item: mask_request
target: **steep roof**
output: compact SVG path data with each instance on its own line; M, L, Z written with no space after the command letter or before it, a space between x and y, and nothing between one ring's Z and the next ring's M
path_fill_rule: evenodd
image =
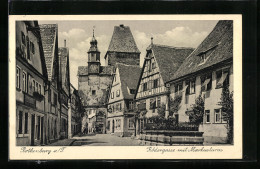
M138 81L140 77L141 72L141 68L139 66L133 65L128 65L120 63L116 63L118 64L116 65L119 71L119 74L121 82L121 86L122 92L124 99L134 99L134 94L130 94L127 90L134 89L136 90L138 83Z
M47 70L48 76L48 80L50 81L52 80L53 72L53 66L55 58L55 43L57 46L57 28L58 28L57 24L41 24L43 25L39 25L40 29L40 33L42 42L44 56Z
M170 75L174 73L188 56L194 49L193 48L183 47L174 47L161 45L155 44L151 44L148 48L147 50L152 50L153 53L156 60L162 77L164 82L168 81L170 79Z
M194 51L183 63L171 78L171 80L184 76L189 74L203 69L209 67L226 60L232 58L233 58L233 21L225 20L223 20L218 22L213 30L204 40ZM210 50L212 51L208 57L208 58L204 64L200 64L200 55L204 53L208 53L206 52Z
M100 66L100 74L103 75L112 75L113 73L113 67L111 66ZM76 75L83 75L81 76L85 75L88 75L88 66L79 66L78 69L78 74Z
M114 31L112 36L108 50L108 52L121 52L136 53L140 53L139 49L138 49L133 36L131 32L130 27L122 25L118 26L116 26L114 27Z
M70 83L69 70L69 48L65 47L60 47L59 46L58 51L60 62L60 81L62 84L62 88L67 90L67 94L69 94Z

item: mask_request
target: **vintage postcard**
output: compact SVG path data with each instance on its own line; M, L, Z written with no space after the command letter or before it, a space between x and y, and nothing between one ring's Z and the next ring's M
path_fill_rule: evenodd
M79 16L65 15L56 16L46 15L9 15L9 160L83 159L242 159L242 15L83 15Z

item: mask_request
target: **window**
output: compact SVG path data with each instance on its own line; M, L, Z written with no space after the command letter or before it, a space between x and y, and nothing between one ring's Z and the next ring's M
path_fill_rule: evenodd
M18 133L21 134L22 134L22 128L23 124L22 126L23 118L23 112L21 111L19 111L19 126Z
M25 36L24 32L21 32L22 42L25 46Z
M129 109L132 110L134 109L134 105L133 101L129 101Z
M114 106L113 104L112 106L112 112L114 112L115 111Z
M183 85L182 84L178 84L176 85L175 86L175 94L177 95L181 94Z
M112 92L111 95L111 99L115 98L114 97L114 92Z
M222 109L215 109L215 123L221 123L221 111L220 110Z
M120 90L117 90L116 93L116 97L119 97L120 95Z
M130 119L129 120L129 128L131 128L129 129L134 128L134 119L132 118Z
M110 120L108 120L107 127L108 132L110 129Z
M159 79L155 79L154 81L153 88L157 88L159 85L158 86Z
M151 98L150 101L150 109L155 109L156 107L156 99L155 98Z
M27 77L25 72L23 72L23 91L26 92L27 90Z
M222 88L224 86L228 86L229 84L229 80L228 76L229 74L229 70L227 69L223 69L225 70L220 70L216 72L217 81L216 88Z
M193 81L190 81L190 94L194 94L195 92L195 80L191 80Z
M96 95L96 90L92 90L92 95Z
M184 94L189 95L190 93L190 81L186 81L186 87L185 85L186 89L186 93Z
M130 94L135 94L136 90L134 89L130 89Z
M33 53L35 53L34 43L30 41L30 49L31 53L35 54Z
M117 119L116 121L117 125L117 129L120 129L121 127L121 119Z
M57 95L58 94L54 93L54 105L57 105Z
M161 107L161 97L157 97L157 106L158 108Z
M27 134L28 134L28 113L25 113L25 120L24 133Z
M147 82L143 84L143 91L147 91Z
M154 61L152 64L152 69L155 69L156 67L156 63Z
M206 123L210 123L210 110L205 110L206 122Z
M119 109L119 104L117 102L116 107L116 111L120 110Z
M16 87L20 89L20 68L17 67L16 70Z
M35 80L33 80L32 85L32 90L35 91Z
M41 94L41 85L39 83L38 93Z
M38 92L38 82L36 82L35 87L35 92Z
M211 89L212 87L212 78L211 74L206 75L202 76L201 81L201 85L202 83L201 87L201 91L207 91Z
M119 103L119 108L120 112L122 109L122 105L123 104Z

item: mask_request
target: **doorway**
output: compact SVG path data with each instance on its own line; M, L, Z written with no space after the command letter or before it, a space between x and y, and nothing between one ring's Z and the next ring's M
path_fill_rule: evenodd
M41 144L43 144L43 117L41 117Z
M35 126L35 116L36 115L32 114L31 119L31 146L34 146L34 140Z
M112 133L114 133L114 119L112 122Z

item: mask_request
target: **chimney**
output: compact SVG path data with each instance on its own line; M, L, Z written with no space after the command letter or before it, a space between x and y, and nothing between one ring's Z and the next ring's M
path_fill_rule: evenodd
M66 38L64 41L64 47L66 47Z
M153 44L153 37L151 37L151 44Z
M124 26L124 24L119 24L121 25L119 26L123 28Z

